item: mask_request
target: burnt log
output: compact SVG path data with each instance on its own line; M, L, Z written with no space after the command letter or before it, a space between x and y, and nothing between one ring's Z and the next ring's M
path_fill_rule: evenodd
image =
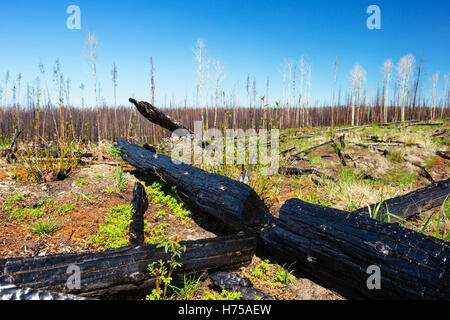
M238 275L234 273L224 272L217 272L209 276L216 290L225 290L231 292L241 292L243 300L254 300L258 299L265 300L276 300L273 296L269 295L258 289L254 288L250 280L246 278L243 278Z
M181 124L162 112L162 111L155 107L151 104L147 102L143 101L139 101L139 102L134 99L130 98L129 100L146 119L155 124L160 126L168 131L173 132L179 129L185 130L191 134L194 133L188 129Z
M447 160L450 160L450 151L438 151L437 150L436 155Z
M19 130L17 126L15 126L15 129L13 137L10 148L9 148L6 156L6 160L8 164L10 164L17 159L16 155L14 154L16 153L18 149L17 145L17 141L20 136L22 132L22 131Z
M292 167L280 167L278 171L279 174L284 175L290 176L295 175L303 175L314 174L320 177L324 177L329 180L336 182L336 181L337 180L330 176L328 176L312 168L308 169L300 169Z
M155 174L164 180L168 185L176 187L176 190L184 195L195 205L197 210L214 216L238 229L252 233L257 233L263 228L270 226L273 222L273 217L264 203L252 188L245 184L221 175L206 172L201 169L173 160L167 156L153 153L138 146L121 140L115 144L121 151L122 158L144 174L151 176Z
M384 201L376 218L379 219L388 212L404 219L407 219L423 211L428 210L441 205L450 193L450 177L449 179L433 183L427 187L416 190L401 196ZM359 214L369 214L369 211L368 207L364 207L352 212ZM374 204L370 206L372 213L378 205L378 204ZM395 222L399 220L394 217L391 217L391 222Z
M88 298L67 294L47 291L43 290L39 290L27 288L18 288L13 285L0 285L0 300L21 300L23 301L40 300L68 301L83 300L94 300Z
M0 283L41 290L45 290L82 296L97 297L112 295L126 291L132 291L150 288L155 284L156 279L150 275L147 269L148 265L159 260L167 261L170 257L163 248L158 248L153 245L142 245L140 246L130 246L100 253L79 253L19 258L6 258L0 259ZM256 238L243 234L217 238L183 242L179 243L187 248L178 261L182 264L181 268L175 269L173 277L178 279L184 275L196 272L207 272L235 270L250 263L254 254L256 246ZM67 285L71 275L67 273L70 266L75 266L79 268L80 272L79 286Z
M450 245L443 241L416 232L394 224L390 224L372 219L365 215L328 208L310 204L297 199L292 199L287 201L280 211L280 217L275 227L261 235L264 245L259 248L265 254L282 262L293 263L295 268L307 273L312 280L351 299L450 299L450 279L449 270ZM373 277L375 269L379 270L379 286Z
M132 221L130 224L130 244L135 245L144 244L144 215L148 207L148 201L145 189L141 183L136 182L133 191L133 197L131 203L133 208L133 212Z

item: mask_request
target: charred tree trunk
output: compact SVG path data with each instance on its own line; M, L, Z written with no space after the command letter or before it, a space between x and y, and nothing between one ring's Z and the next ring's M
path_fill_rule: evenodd
M397 225L384 223L356 213L351 213L310 204L297 199L292 199L287 201L280 211L280 217L275 227L262 235L263 246L259 249L265 254L280 261L291 263L295 262L294 267L308 273L312 279L328 288L332 289L348 298L360 299L364 298L377 299L450 299L450 284L449 267L450 246L446 242L420 234ZM379 286L373 281L371 268L379 268L380 276L379 289L368 289L372 285Z
M154 285L155 279L148 274L147 266L153 262L160 260L167 260L169 256L163 249L152 245L143 245L141 246L131 246L100 253L63 254L50 256L0 259L0 283L35 289L40 289L84 296L99 297L123 292L149 288ZM180 261L183 267L174 270L174 277L194 272L236 269L251 262L256 246L256 238L246 235L238 235L209 239L204 239L195 241L181 242L181 246L186 246L186 252L182 253ZM69 286L67 284L71 275L67 273L70 266L79 267L81 272L80 277L79 287Z
M450 193L450 177L449 179L432 184L424 188L419 189L399 197L394 198L384 201L380 209L382 211L378 213L377 219L388 212L404 219L407 219L422 211L428 210L441 205ZM363 214L369 214L369 210L367 206L354 211L354 213ZM372 213L378 204L370 205ZM391 221L394 222L398 220L393 217L392 216Z
M133 197L131 203L133 207L133 212L132 221L130 225L130 244L135 245L144 244L144 215L148 207L148 201L145 189L140 182L136 182L134 188L133 193Z
M181 129L186 130L188 133L193 134L190 130L185 127L180 123L174 120L168 116L148 102L142 101L139 102L134 99L129 98L129 101L135 105L137 109L145 118L151 122L160 126L165 129L169 130L171 132Z
M130 143L121 141L116 144L121 150L123 159L133 165L137 170L149 175L156 174L163 178L168 184L177 188L177 191L182 193L189 198L200 211L213 215L226 223L234 226L240 230L244 230L251 233L259 232L259 230L270 225L273 221L273 217L263 202L252 188L245 184L217 174L208 173L198 168L182 163L177 163L167 156L153 153L138 146Z

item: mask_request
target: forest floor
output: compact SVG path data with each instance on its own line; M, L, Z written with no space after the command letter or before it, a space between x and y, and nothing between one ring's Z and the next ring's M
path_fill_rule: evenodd
M386 127L372 126L345 131L335 131L324 128L283 130L280 139L280 150L285 151L280 161L281 166L302 169L315 169L316 173L298 176L277 175L264 177L258 174L258 167L250 176L250 184L265 202L275 217L286 200L297 197L311 203L350 211L421 188L431 183L420 167L424 168L436 182L450 177L450 161L436 155L436 151L448 151L450 147L450 126L448 122L442 122L437 125L394 125ZM107 153L109 147L107 143L101 147L95 145L90 148L98 162L81 164L65 180L36 183L28 181L28 172L19 163L10 165L0 158L0 257L14 257L35 256L79 252L96 252L104 250L106 244L93 241L113 208L131 203L133 185L138 181L130 165L124 164L123 169L124 188L120 191L116 187L118 166L105 163L114 161ZM149 195L149 208L145 214L146 226L146 243L154 244L176 235L183 240L195 240L238 232L213 218L191 211L183 203L175 207L162 196L172 193L165 186L155 185ZM255 287L279 299L288 300L335 300L343 298L336 293L318 285L299 273L292 273L293 277L286 283L278 281L277 274L283 270L290 272L290 268L254 257L252 263L238 271L241 276L249 278ZM404 226L444 240L450 229L450 201L446 201L442 206L416 215ZM207 292L217 294L210 286L210 279L199 279L198 291L192 298L202 298ZM238 166L228 170L219 166L205 170L224 174L234 179L239 179L240 170ZM308 152L301 152L328 141L333 138L344 157L345 167L335 149L329 143ZM340 145L338 138L343 135L345 144ZM431 222L422 228L429 217Z

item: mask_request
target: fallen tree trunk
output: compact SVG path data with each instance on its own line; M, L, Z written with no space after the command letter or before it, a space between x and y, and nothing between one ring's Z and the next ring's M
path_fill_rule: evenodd
M309 204L298 199L292 199L287 201L280 211L280 217L275 227L262 235L263 244L259 248L264 254L281 261L289 263L295 262L294 267L308 273L313 280L326 287L332 289L348 298L359 299L365 298L374 299L450 299L450 287L449 264L450 248L449 244L441 240L423 235L394 224L389 224L375 220L363 215ZM379 286L372 276L371 268L380 270ZM374 285L380 289L368 289Z
M165 129L169 130L171 132L181 129L185 130L191 134L194 133L188 129L181 124L165 114L157 108L147 102L143 101L139 101L139 102L134 99L130 98L129 101L135 105L137 109L145 118L151 122L160 126Z
M122 141L115 144L121 149L122 158L144 174L151 175L155 173L171 186L175 186L177 190L189 198L200 211L213 215L226 223L234 226L240 230L244 230L251 233L257 233L261 229L272 224L274 219L263 202L252 188L245 184L217 174L208 173L200 169L180 162L176 163L168 156L153 153L138 146L127 142Z
M337 182L335 181L337 180L330 176L328 176L312 168L308 169L300 169L292 167L286 168L288 167L280 167L278 173L284 175L290 176L293 175L301 175L314 174L320 177L324 177L334 182Z
M131 246L100 253L63 254L50 256L0 259L0 283L12 284L18 287L27 287L33 289L41 289L84 296L97 297L114 294L125 291L130 291L149 288L155 284L155 278L148 273L147 266L153 262L160 260L167 260L169 256L164 250L153 245L144 245L140 246ZM174 277L195 272L202 272L222 270L235 270L251 262L256 246L256 239L248 235L237 235L203 240L181 242L181 246L186 246L186 252L182 253L180 260L182 267L174 270ZM70 266L80 267L80 287L76 287L67 285L71 275L67 273Z
M377 219L388 212L404 219L408 219L414 215L426 210L442 205L446 198L450 193L450 178L448 179L434 183L424 188L419 189L399 197L394 198L384 201L378 214ZM369 214L369 210L368 207L363 207L353 212L353 213L364 214ZM372 213L378 204L374 204L370 206ZM395 222L399 220L393 217L392 217L390 222Z
M437 150L436 155L447 160L450 160L450 151L438 151Z

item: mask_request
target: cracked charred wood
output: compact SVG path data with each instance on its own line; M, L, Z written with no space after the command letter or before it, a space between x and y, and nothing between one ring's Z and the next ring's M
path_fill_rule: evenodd
M215 288L220 291L225 290L231 292L241 292L243 300L254 300L258 299L267 300L276 300L273 296L269 295L258 289L254 288L250 280L246 278L243 278L236 274L227 272L216 272L209 276Z
M130 244L133 245L144 244L144 215L148 207L148 201L145 189L141 183L137 182L136 181L133 192L133 197L131 203L133 207L133 212L132 221L130 225Z
M80 300L95 300L91 298L81 297L75 295L59 293L42 290L39 290L27 288L18 288L13 285L0 285L0 300L20 300L24 301L39 300L69 301Z
M82 296L99 297L130 291L145 289L154 286L156 279L150 275L147 269L148 265L160 259L164 261L168 260L169 256L163 248L158 248L154 245L138 245L125 247L100 253L79 253L19 258L6 258L0 259L0 282L22 288L39 289ZM223 237L182 242L180 244L186 247L186 251L181 254L179 261L182 265L179 269L175 269L173 277L177 279L185 274L190 274L196 272L208 272L236 270L250 263L254 254L256 246L256 238L249 235L235 235ZM76 266L80 268L80 277L79 286L68 286L67 283L72 274L68 273L68 266Z
M265 245L261 246L265 254L280 261L289 263L296 262L293 267L308 274L312 280L350 299L450 299L450 277L449 272L450 258L450 245L442 240L424 235L394 224L390 224L372 219L367 216L319 206L307 203L297 199L289 199L280 210L280 217L275 227L266 232L262 236ZM379 271L379 284L372 268Z
M256 233L272 224L274 219L266 206L253 189L245 184L218 174L208 173L203 170L174 160L167 156L153 153L131 143L121 141L116 143L116 146L121 148L122 158L133 166L139 171L150 176L156 173L170 185L176 187L177 191L182 193L195 205L197 210L214 216L238 229L252 233Z
M382 211L378 213L377 219L388 212L404 219L407 219L423 211L428 210L441 205L450 193L450 177L449 179L437 182L423 188L416 190L404 195L384 201L380 209ZM369 215L369 210L367 206L354 211L354 213L364 214ZM378 204L370 205L372 213ZM391 222L399 221L395 217L391 217Z

